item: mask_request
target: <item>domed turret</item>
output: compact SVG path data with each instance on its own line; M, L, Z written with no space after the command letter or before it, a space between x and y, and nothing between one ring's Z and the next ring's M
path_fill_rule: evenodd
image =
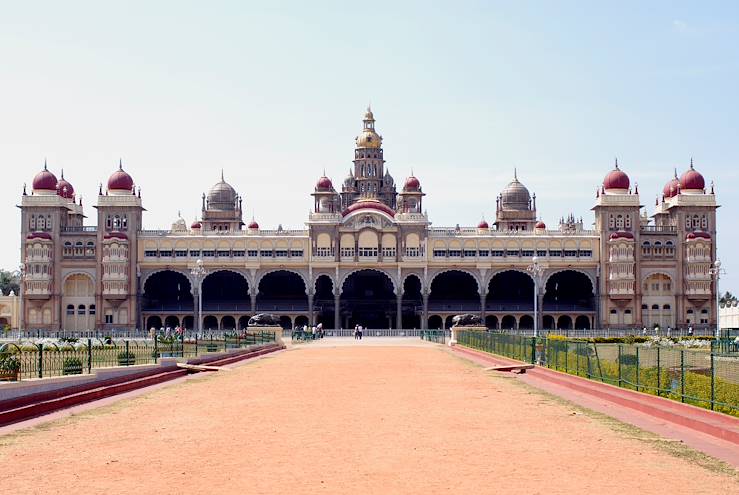
M134 186L134 182L131 176L122 169L122 159L119 163L119 169L112 174L108 179L107 186L109 192L118 193L132 193Z
M535 225L535 229L538 230L546 230L546 225L543 221L539 220Z
M677 176L677 172L675 169L674 178L666 183L663 189L663 196L666 198L671 198L678 194L680 187L680 183Z
M332 182L329 178L324 175L319 178L319 179L316 184L315 188L318 190L331 190L333 187Z
M623 194L627 193L630 185L630 180L627 174L620 170L617 159L616 158L614 169L609 172L604 178L603 185L604 190L613 194Z
M202 223L199 221L195 220L191 225L191 229L194 230L198 230L202 229Z
M355 177L350 167L349 173L345 179L344 180L343 184L345 188L352 188L354 187Z
M483 218L482 218L477 227L480 230L487 230L489 229L489 225L487 221Z
M500 208L504 210L529 211L531 207L531 196L528 189L517 179L517 174L514 170L514 179L502 190L500 197Z
M702 175L694 169L692 158L691 160L689 170L684 173L679 179L681 191L690 194L704 193L705 188L705 181Z
M380 148L382 144L382 137L376 133L374 126L375 120L370 107L368 107L363 120L364 125L362 133L356 138L356 148Z
M237 207L237 194L234 188L224 180L224 176L222 171L221 180L212 187L208 193L207 198L207 206L209 210L230 211L234 211Z
M255 220L253 217L251 221L248 225L248 229L251 230L259 230L259 225Z
M61 179L58 181L56 189L58 195L66 199L75 200L75 191L71 183L69 183L64 177L64 173L62 169L61 174Z
M420 182L413 174L406 179L404 186L404 191L418 191L420 188Z
M55 175L47 169L47 165L45 161L43 170L34 177L32 184L32 190L35 192L57 192L57 179Z

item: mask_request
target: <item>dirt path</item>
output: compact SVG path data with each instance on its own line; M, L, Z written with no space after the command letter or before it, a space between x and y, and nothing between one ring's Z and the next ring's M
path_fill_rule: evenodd
M3 493L138 493L374 493L568 493L739 493L736 475L711 471L697 465L691 454L678 447L674 456L652 442L638 439L639 431L628 427L614 428L607 423L504 377L494 377L436 347L365 347L317 348L304 347L247 364L229 372L210 375L40 427L0 438Z

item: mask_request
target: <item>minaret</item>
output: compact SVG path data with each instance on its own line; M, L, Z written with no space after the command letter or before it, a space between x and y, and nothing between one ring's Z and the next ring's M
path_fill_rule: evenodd
M343 208L362 198L371 198L378 199L390 207L395 209L396 192L392 178L385 174L382 144L382 137L375 131L375 119L370 107L368 107L363 119L363 126L362 133L355 140L356 144L353 175L353 184L349 185L345 184L342 191Z

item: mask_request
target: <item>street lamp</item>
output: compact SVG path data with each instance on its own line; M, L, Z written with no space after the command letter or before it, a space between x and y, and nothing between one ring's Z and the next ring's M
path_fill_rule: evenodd
M721 262L717 258L713 265L713 267L709 268L709 272L715 279L715 293L716 322L715 337L718 340L720 337L720 326L719 309L720 299L719 284L720 274L722 273Z
M534 281L534 338L538 337L538 294L540 281L543 274L544 268L539 262L538 256L533 256L532 263L525 269L531 274Z
M197 328L198 334L202 334L202 282L208 273L206 269L204 268L202 259L198 259L196 262L196 266L191 270L191 274L195 280L198 287L198 317Z

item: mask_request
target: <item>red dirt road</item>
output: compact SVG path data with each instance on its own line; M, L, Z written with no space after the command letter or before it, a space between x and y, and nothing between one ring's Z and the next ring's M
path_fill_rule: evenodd
M437 347L361 347L299 348L245 364L229 372L215 373L65 419L0 438L3 493L252 493L426 493L619 493L739 493L736 473L711 471L696 464L693 453L679 446L671 453L640 431L580 412L568 404L539 393L507 377L493 376Z

